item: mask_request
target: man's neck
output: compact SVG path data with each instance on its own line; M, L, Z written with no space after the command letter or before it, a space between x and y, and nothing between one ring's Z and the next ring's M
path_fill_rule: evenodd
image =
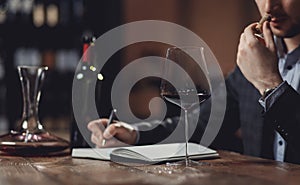
M291 52L292 51L298 47L299 47L300 43L300 34L297 35L291 38L286 38L284 39L287 51L287 52Z

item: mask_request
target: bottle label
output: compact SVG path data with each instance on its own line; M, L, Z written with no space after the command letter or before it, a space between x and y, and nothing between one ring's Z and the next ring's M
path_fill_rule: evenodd
M88 63L89 59L88 54L88 50L89 44L88 43L84 43L83 46L83 58L82 62L84 63Z

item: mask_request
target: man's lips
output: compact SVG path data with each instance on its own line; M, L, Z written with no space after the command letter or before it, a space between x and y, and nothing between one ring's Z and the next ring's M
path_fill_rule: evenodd
M285 16L275 16L277 17L272 17L270 22L271 26L278 27L276 26L280 26L280 24L281 24L287 20L287 17Z
M272 23L279 23L284 21L288 18L285 16L275 16L277 17L272 17L271 20Z

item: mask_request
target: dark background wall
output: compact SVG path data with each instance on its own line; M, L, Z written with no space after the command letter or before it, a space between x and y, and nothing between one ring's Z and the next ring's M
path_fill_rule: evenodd
M253 1L243 0L161 0L71 0L36 0L26 9L30 0L19 0L17 4L13 4L11 0L0 0L0 118L0 131L7 129L6 123L9 123L9 129L13 128L21 116L22 108L22 100L19 79L15 68L27 56L27 63L30 58L37 59L40 65L47 65L50 69L47 75L47 79L44 85L40 108L40 116L46 127L58 131L66 132L69 128L72 116L71 101L71 94L72 82L75 68L81 57L82 34L92 34L98 37L113 28L122 24L138 20L151 19L170 21L186 27L200 36L209 45L216 56L225 76L235 67L235 57L239 36L245 26L251 22L258 20L259 16ZM144 56L151 55L165 56L166 45L154 43L142 43L125 48L111 58L110 65L105 66L103 72L108 77L102 87L101 100L98 107L101 116L107 116L111 106L109 99L111 83L119 70L134 59ZM147 101L158 94L159 79L151 79L140 83L133 89L130 101L131 107L137 116L146 118L149 113Z

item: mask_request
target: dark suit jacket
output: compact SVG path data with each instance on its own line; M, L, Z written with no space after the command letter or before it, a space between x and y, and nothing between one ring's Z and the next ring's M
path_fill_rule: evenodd
M225 115L223 123L218 135L210 147L217 149L226 149L240 152L244 154L272 159L274 158L273 150L274 146L274 135L276 129L287 143L285 155L285 161L300 164L300 96L289 84L286 90L266 112L263 109L258 100L261 96L256 88L252 84L247 81L238 68L236 68L234 72L226 79L227 95L227 102ZM159 142L172 132L175 126L170 126L170 118L167 124L163 123L153 129L153 130L145 132L141 131L140 134L139 144L147 144ZM192 138L190 141L199 142L205 128L205 119L201 113L202 117ZM178 118L174 117L172 120L173 125L178 123ZM241 132L241 138L237 137L236 134L239 129ZM202 110L209 113L208 109L210 108L209 103L206 103L208 108Z
M287 146L285 154L285 161L295 163L300 163L300 96L290 85L285 91L265 113L258 101L261 96L254 86L246 80L238 68L226 79L228 98L226 114L221 130L213 145L220 148L237 150L241 150L241 148L237 148L237 145L226 142L226 137L234 137L234 134L237 128L241 128L243 152L244 154L273 159L274 136L275 130L284 138L287 143Z

